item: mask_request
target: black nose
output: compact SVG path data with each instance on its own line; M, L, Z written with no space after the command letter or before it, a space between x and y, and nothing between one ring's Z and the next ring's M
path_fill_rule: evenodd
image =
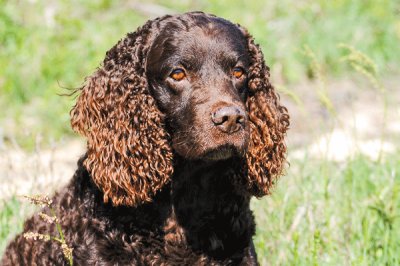
M231 134L243 128L244 127L245 119L245 113L243 109L235 106L227 106L219 109L212 113L212 122L213 120L215 126L219 128L222 131L226 133Z

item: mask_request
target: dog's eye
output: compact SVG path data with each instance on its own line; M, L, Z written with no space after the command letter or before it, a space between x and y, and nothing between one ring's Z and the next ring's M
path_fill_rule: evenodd
M239 79L240 78L243 76L244 72L244 70L240 67L235 67L233 70L233 76Z
M171 74L170 75L171 78L177 81L179 81L185 78L186 76L185 71L183 69L179 68L174 70L173 70Z

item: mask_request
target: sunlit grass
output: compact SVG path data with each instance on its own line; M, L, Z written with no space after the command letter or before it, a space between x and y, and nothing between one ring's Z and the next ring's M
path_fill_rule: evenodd
M338 265L398 265L400 261L400 163L400 153L388 160L381 162L375 162L363 156L359 156L348 162L344 163L325 162L317 160L293 160L287 176L281 179L276 189L271 196L261 200L254 200L252 206L256 213L258 227L255 242L259 256L264 264L270 263L274 265ZM315 242L318 235L318 243Z
M27 216L31 214L33 210L32 206L30 206L21 198L14 197L6 201L0 201L0 254L2 254L7 244L11 239L14 235L22 231L23 222Z

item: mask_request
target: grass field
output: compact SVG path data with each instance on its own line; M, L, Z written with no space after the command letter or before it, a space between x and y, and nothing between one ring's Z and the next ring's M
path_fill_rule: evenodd
M79 87L86 76L91 74L102 60L106 51L118 40L148 19L162 14L201 10L221 16L247 27L261 45L267 62L272 70L272 79L292 117L292 126L288 138L289 157L290 165L285 176L281 178L271 196L252 202L258 224L255 242L261 265L400 265L400 116L400 82L399 76L400 48L400 2L395 0L382 0L292 1L288 0L254 1L177 1L142 3L135 1L43 1L31 0L12 1L0 0L0 129L0 159L6 158L10 151L16 148L33 155L76 138L69 126L69 111L75 99L69 97L59 97L69 89ZM16 195L0 195L0 256L10 238L22 229L22 220L35 209ZM7 159L7 169L0 167L0 181L4 186L16 172L14 162Z
M281 265L400 265L400 221L399 217L400 193L399 173L400 169L400 156L398 154L392 158L380 163L372 161L362 156L357 156L351 161L344 163L336 163L320 161L314 161L311 165L308 160L292 161L292 166L287 176L281 180L277 189L269 198L252 202L257 214L257 220L259 225L255 242L261 259L262 264Z

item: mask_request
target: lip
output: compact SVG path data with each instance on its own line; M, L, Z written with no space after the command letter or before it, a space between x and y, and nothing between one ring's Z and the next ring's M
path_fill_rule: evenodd
M231 145L225 145L220 147L219 147L206 152L202 157L203 160L212 161L216 161L225 160L235 156L238 156L238 153L237 148Z

